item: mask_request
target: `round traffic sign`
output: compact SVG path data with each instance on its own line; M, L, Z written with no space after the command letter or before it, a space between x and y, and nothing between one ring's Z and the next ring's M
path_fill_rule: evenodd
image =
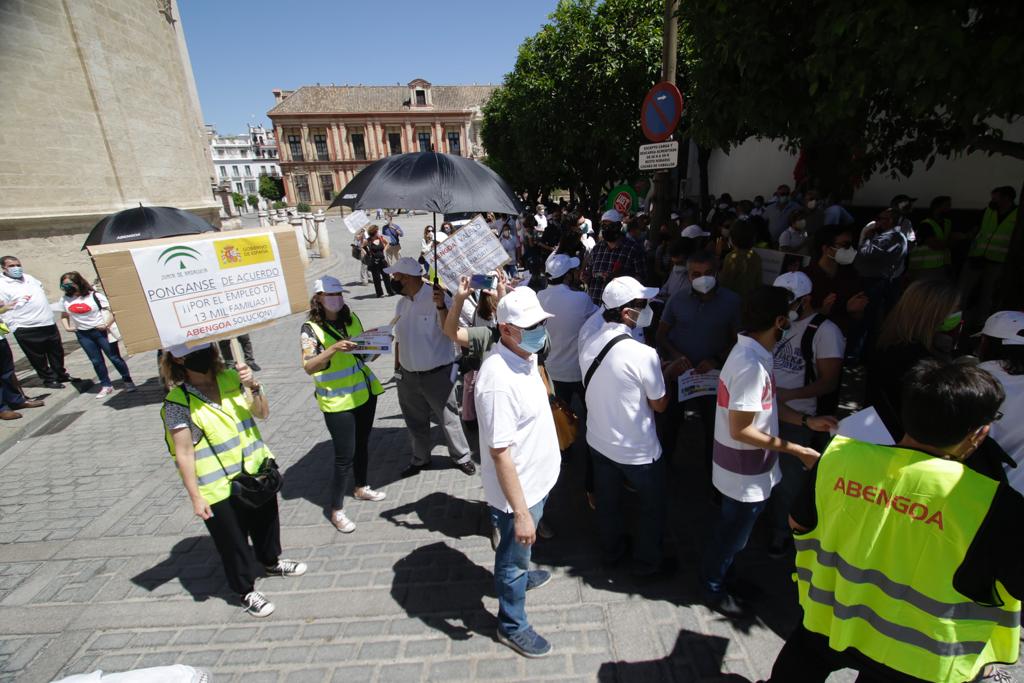
M678 124L682 113L683 101L681 93L673 83L663 82L653 86L644 99L641 112L641 125L645 137L652 142L661 142L669 138L675 130Z

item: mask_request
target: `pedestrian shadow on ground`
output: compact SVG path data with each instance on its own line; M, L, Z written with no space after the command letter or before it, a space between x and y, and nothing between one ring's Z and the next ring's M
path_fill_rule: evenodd
M126 393L117 387L114 394L110 398L103 402L105 406L118 410L122 410L144 405L150 405L162 403L168 391L159 378L150 376L145 382L136 385L138 391Z
M472 562L467 556L443 542L437 542L417 549L393 564L392 599L407 612L409 618L414 618L454 640L466 640L475 636L493 639L497 626L497 620L483 605L483 596L495 597L492 573Z
M750 683L745 677L734 674L721 674L721 666L729 641L721 636L711 636L683 629L679 633L672 652L662 659L636 662L606 662L600 665L597 678L602 683L646 683L650 681L689 681Z
M195 536L180 540L169 552L168 557L152 567L132 577L131 582L147 591L152 592L172 581L178 580L183 590L190 594L195 602L201 602L211 598L220 598L232 606L238 606L238 597L228 587L221 562L210 536Z
M414 502L383 511L380 516L395 525L409 529L419 529L441 533L451 538L460 539L475 536L490 538L491 525L486 505L479 502L462 500L444 492L434 492ZM415 514L419 521L402 518Z

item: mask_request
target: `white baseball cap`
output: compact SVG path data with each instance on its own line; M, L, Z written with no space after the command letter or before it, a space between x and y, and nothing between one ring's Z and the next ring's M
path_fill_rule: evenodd
M1000 311L992 315L987 319L983 328L979 334L1000 339L1003 345L1024 345L1024 313L1016 311Z
M183 358L193 352L205 349L210 347L211 343L208 342L189 347L185 344L181 344L173 345L164 350L175 358Z
M514 289L503 297L498 304L496 314L497 322L511 324L523 329L531 327L542 321L554 316L543 309L534 291L528 287L521 286Z
M632 301L640 299L649 300L654 299L660 290L655 287L645 287L633 277L626 276L613 279L605 288L601 299L607 309L616 309Z
M349 291L345 289L337 278L328 275L316 280L314 284L314 289L315 293L337 294Z
M704 230L699 225L693 224L683 229L681 233L682 237L691 238L710 237L710 233Z
M422 269L418 261L411 257L402 257L396 261L393 265L384 269L383 272L387 274L403 274L413 276L422 276Z
M673 220L678 220L680 216L677 212L672 212L670 215L670 219Z
M809 277L805 273L797 271L783 273L774 280L773 286L787 289L793 295L793 300L798 299L811 294L812 290L812 283Z
M602 214L601 218L601 222L610 222L617 223L622 222L623 216L618 210L614 209L609 209Z
M548 275L553 278L559 278L563 276L572 269L579 267L580 263L579 258L559 253L554 253L548 257L545 263L545 270Z

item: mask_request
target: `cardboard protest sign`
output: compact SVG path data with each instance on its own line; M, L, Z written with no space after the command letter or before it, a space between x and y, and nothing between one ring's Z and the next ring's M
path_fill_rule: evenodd
M716 396L719 380L719 370L712 370L702 373L697 373L693 368L683 373L678 379L678 399L681 403L693 398L704 396Z
M777 277L783 273L802 269L808 265L810 261L809 256L761 248L753 249L760 257L762 265L762 284L772 285Z
M208 233L171 238L89 247L90 252L129 353L137 353L181 343L189 344L230 337L264 326L274 320L308 308L304 271L294 230L289 225L280 228Z
M489 273L501 267L509 260L509 256L482 216L477 215L471 222L451 233L448 238L437 245L437 273L441 281L453 287L457 286L462 276L469 276L475 273Z

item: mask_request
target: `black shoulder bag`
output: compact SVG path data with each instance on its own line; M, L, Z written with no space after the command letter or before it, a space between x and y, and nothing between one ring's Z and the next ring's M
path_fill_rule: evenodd
M622 341L633 338L629 335L623 333L611 339L603 348L591 364L583 380L584 390L585 392L594 374L609 351L617 344Z
M245 460L243 455L240 464L241 471L232 479L209 440L200 426L196 425L199 429L224 473L230 479L231 497L250 508L260 508L276 496L283 484L283 476L278 469L275 459L271 457L265 458L258 471L250 474L245 470ZM186 397L187 406L191 412L190 403L191 399L188 391L182 384L182 389Z
M813 345L814 338L819 328L827 319L826 315L818 313L812 318L802 336L800 344L801 354L805 363L804 387L817 380L817 374L814 362ZM839 398L839 384L834 391L817 397L816 415L835 415L838 408Z

